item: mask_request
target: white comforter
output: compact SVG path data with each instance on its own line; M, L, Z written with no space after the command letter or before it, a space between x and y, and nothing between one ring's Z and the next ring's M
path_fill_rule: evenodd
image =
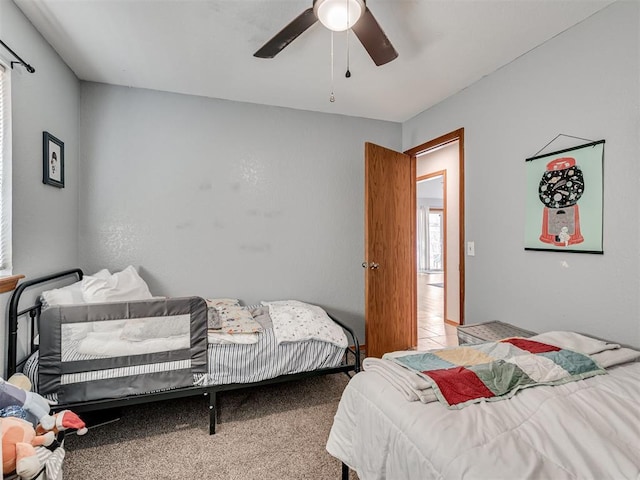
M338 408L327 444L327 451L356 470L361 480L381 479L400 480L437 478L506 479L640 479L640 363L630 363L611 368L608 375L602 375L559 386L542 386L522 391L509 400L471 405L461 410L450 410L438 403L408 402L399 390L374 371L361 372L352 379L345 390Z

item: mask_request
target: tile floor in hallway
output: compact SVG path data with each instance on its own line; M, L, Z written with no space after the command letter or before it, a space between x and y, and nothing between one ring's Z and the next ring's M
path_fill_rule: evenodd
M456 331L456 327L445 323L443 315L444 311L444 302L443 273L420 273L418 277L418 350L427 350L459 345Z

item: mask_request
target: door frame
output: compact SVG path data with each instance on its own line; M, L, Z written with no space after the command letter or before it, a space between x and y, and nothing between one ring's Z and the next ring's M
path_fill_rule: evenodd
M459 325L464 325L465 283L465 250L464 246L465 234L464 227L465 223L464 208L465 204L464 185L464 128L460 128L405 151L404 153L410 155L414 164L416 164L418 156L426 153L430 150L458 141L459 173L458 178L459 200L459 223L458 227L459 247L459 274L460 310ZM413 294L414 304L414 311L417 311L417 253L416 251L412 267L414 271L414 290ZM414 345L417 345L417 321L413 326L412 338ZM415 226L417 219L416 206L414 204L412 213L413 217L413 223ZM446 297L445 304L444 321L449 324L458 325L446 319ZM412 243L415 247L417 241L415 229L414 227ZM415 179L414 184L418 181Z

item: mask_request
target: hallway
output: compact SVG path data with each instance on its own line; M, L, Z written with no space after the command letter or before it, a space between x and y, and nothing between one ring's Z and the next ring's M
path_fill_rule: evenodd
M444 274L440 272L438 273L422 273L418 274L418 316L418 344L417 349L421 351L459 345L456 332L456 327L444 323L444 290L443 286Z

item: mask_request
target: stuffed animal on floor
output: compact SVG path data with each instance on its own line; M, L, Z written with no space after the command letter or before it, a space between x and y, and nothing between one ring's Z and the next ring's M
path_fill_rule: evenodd
M55 425L51 431L57 436L58 432L73 429L71 430L76 430L77 435L83 435L87 433L88 429L87 429L84 421L75 413L69 410L63 410L55 414L54 413ZM41 425L36 426L36 433L43 436L48 430Z
M32 386L31 382L27 376L19 372L14 374L8 379L7 378L7 382L16 386L26 391L32 391Z
M32 421L33 425L40 424L47 430L51 430L55 425L55 421L54 417L50 415L50 406L46 399L36 393L25 390L0 378L0 409L4 409L8 407L16 406L20 407L27 412L27 419Z
M42 445L45 446L51 445L55 439L55 435L52 431L42 435L37 435L33 425L29 422L20 418L10 417L0 418L0 430L2 438L2 452L3 474L6 475L14 471L25 480L35 477L41 469L42 465L38 457L34 447Z

